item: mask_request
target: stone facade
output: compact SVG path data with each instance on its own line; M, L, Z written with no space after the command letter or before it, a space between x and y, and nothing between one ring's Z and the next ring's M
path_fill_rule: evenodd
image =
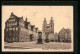
M25 21L23 20L23 17L18 17L12 13L12 12L9 19L5 22L5 29L4 29L4 39L6 42L24 42L24 41L31 41L31 39L33 39L34 40L34 38L36 38L36 36L39 36L37 34L38 33L38 28L35 27L34 28L31 28L33 26L30 24L30 22L27 21L27 17ZM32 35L34 38L32 38ZM31 39L30 38L31 38Z

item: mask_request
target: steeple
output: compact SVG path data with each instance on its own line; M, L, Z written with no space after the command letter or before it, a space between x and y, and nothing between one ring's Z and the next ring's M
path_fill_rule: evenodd
M50 22L50 23L54 23L53 18L52 16Z
M45 17L44 19L42 27L44 33L45 32L47 27L47 22Z
M54 24L53 17L51 17L50 24L49 25L50 29L50 33L54 33Z
M25 20L27 23L27 16Z
M51 17L51 20L53 20L53 17Z
M44 18L43 24L47 24L46 18Z
M53 17L51 17L51 20L53 20Z
M46 21L46 18L44 18L44 21Z

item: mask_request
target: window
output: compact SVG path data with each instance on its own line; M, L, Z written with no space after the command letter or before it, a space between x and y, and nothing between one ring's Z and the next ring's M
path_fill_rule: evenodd
M17 30L18 30L17 26L16 29Z
M16 21L15 23L11 24L13 25L17 25Z
M15 29L16 28L13 28L13 32Z
M12 28L9 28L9 30L12 30Z
M10 19L9 22L15 21L15 19Z
M67 32L65 35L65 38L67 38L68 34L67 36Z
M9 25L10 24L7 24L7 28Z
M6 28L6 31L8 31L8 28Z
M10 18L14 18L15 17L11 15Z

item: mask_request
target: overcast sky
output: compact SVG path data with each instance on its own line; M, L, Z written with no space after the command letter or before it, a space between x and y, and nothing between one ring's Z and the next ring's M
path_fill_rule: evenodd
M13 12L16 16L21 17L23 16L24 21L27 16L28 20L29 21L30 21L32 25L34 25L40 29L38 30L42 30L42 25L44 18L46 18L48 25L52 16L53 17L54 23L54 32L59 32L63 27L66 28L71 28L69 29L73 30L73 6L2 6L2 24L3 28L1 29L4 29L6 20L10 17L11 12Z

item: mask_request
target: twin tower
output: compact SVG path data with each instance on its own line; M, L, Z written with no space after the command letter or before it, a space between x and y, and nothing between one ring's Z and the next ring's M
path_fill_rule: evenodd
M46 18L44 18L42 30L43 30L43 34L47 35L46 34L47 32L48 35L53 34L54 34L54 21L52 16L49 24L47 24Z

